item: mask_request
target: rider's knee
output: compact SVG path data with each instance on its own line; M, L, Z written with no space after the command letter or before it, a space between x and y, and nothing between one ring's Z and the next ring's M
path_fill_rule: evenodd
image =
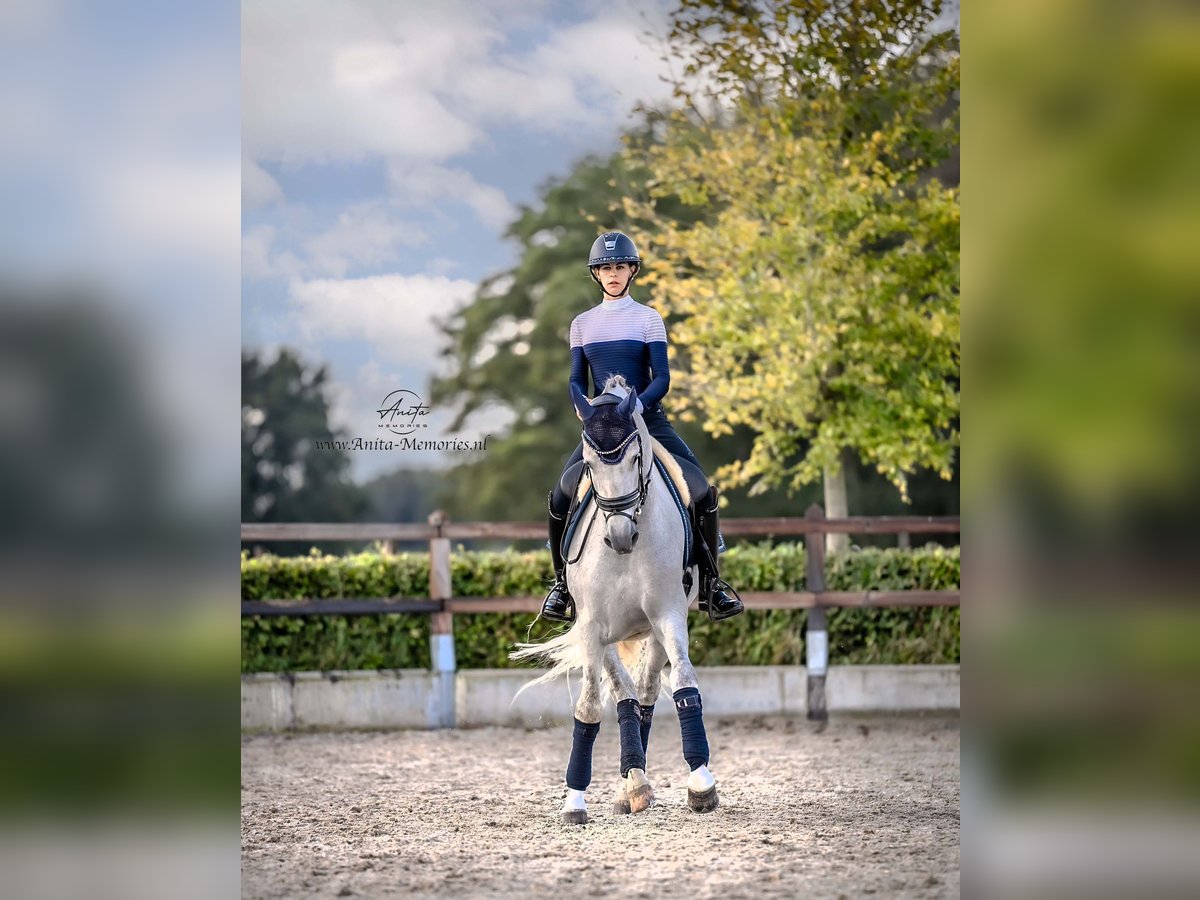
M569 511L570 499L562 490L560 485L556 482L553 490L550 495L549 502L551 512L559 519Z

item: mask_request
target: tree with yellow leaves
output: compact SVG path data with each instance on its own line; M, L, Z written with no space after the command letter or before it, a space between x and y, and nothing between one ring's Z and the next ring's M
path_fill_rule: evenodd
M958 442L959 294L959 191L934 177L957 141L958 57L954 32L935 30L940 4L925 2L734 2L686 0L672 18L671 45L684 64L683 76L706 88L676 86L683 107L661 118L661 143L627 148L653 173L645 195L628 199L627 213L648 225L645 276L670 322L672 343L689 361L675 382L686 417L697 414L715 436L746 425L757 434L750 455L718 470L717 478L759 492L781 485L790 491L824 477L827 513L845 516L844 454L852 452L887 476L907 499L907 475L924 467L949 479ZM668 196L706 211L699 221L684 223L661 216L657 201Z

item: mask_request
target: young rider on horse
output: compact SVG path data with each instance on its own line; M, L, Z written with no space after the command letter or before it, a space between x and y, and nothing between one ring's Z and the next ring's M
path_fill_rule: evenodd
M637 393L637 406L650 433L673 455L689 461L703 471L691 450L674 431L660 402L670 387L666 329L659 312L634 300L627 291L642 261L632 240L622 232L608 232L598 237L591 248L588 265L592 277L606 294L600 305L577 316L569 329L572 364L570 382L588 395L588 372L597 388L611 375L620 374ZM698 539L695 543L701 574L698 605L719 621L744 611L742 602L725 594L716 564L719 538L716 487L710 485L708 495L695 499L698 534L711 551L705 554ZM542 616L553 621L573 622L576 606L566 587L561 544L571 499L561 488L561 476L549 496L549 535L556 581L544 601ZM582 458L582 442L569 458L563 472Z

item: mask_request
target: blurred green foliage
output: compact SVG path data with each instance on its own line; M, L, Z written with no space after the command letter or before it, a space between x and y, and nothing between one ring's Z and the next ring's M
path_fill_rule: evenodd
M974 58L970 102L987 113L974 115L966 155L971 161L973 201L988 213L966 240L971 261L963 289L974 298L971 329L976 338L968 356L973 408L986 410L973 451L978 478L969 486L978 504L1005 497L1012 505L1028 505L1030 519L1056 518L1043 532L1074 531L1092 542L1108 531L1146 530L1156 537L1178 526L1195 535L1194 514L1157 527L1167 509L1194 505L1200 495L1195 458L1200 439L1200 357L1195 346L1200 329L1198 228L1200 119L1194 113L1200 98L1200 21L1193 4L1094 4L1070 2L987 5L973 13L972 33L989 35Z
M267 672L428 667L428 615L390 614L377 616L245 617L242 621L242 672ZM242 597L247 600L309 598L428 596L428 555L422 554L327 556L314 553L306 557L242 557ZM960 618L958 608L830 609L831 661L835 663L958 663ZM806 611L753 611L715 625L699 614L690 617L693 662L703 665L803 664L803 634ZM911 550L868 548L829 559L826 580L828 590L950 590L960 586L960 556L957 548L929 547ZM550 569L549 552L460 552L451 557L453 595L490 597L541 595ZM531 614L493 613L455 617L456 652L459 668L504 668L513 666L506 657L516 642L554 633L543 621L530 633ZM736 546L723 556L724 575L741 591L804 590L806 557L802 544Z
M969 752L977 776L975 807L1037 812L1008 825L1026 837L1030 820L1049 812L1122 837L1112 858L1134 860L1127 836L1153 834L1136 816L1156 806L1191 805L1193 837L1200 783L1200 618L1194 613L1200 434L1200 303L1199 205L1200 16L1194 3L1015 2L968 5L965 30L973 36L965 105L971 110L963 147L971 209L964 232L964 296L971 298L963 330L970 336L964 359L972 420L965 494L971 512L979 620L970 631L969 657L979 668L962 700L981 724ZM1172 870L1166 849L1153 865L1116 887L1108 868L1102 890L1057 885L1058 894L1155 893ZM995 872L1022 872L1024 860L997 854ZM1174 863L1194 871L1194 853L1182 852ZM979 846L1014 846L985 836ZM1184 834L1173 819L1163 832Z

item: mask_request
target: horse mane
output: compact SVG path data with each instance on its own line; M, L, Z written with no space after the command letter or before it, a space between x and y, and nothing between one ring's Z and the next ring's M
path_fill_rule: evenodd
M612 393L623 397L628 395L630 388L622 374L613 374L608 377L603 386L601 393Z

